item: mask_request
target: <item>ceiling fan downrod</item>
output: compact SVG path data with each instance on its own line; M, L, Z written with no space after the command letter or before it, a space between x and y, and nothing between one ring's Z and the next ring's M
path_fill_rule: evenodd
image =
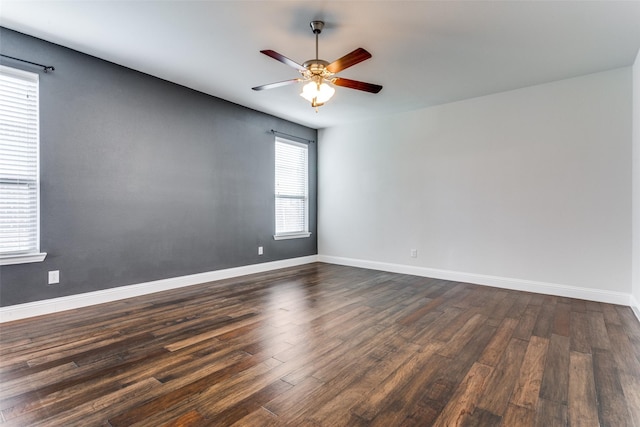
M324 26L324 22L322 21L310 21L310 26L312 30L315 35L316 47L316 60L320 59L319 58L318 47L318 35L321 33Z

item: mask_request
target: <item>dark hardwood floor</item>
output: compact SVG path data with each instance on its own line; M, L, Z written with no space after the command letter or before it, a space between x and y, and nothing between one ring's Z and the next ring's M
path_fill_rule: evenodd
M281 426L593 426L640 426L640 324L627 307L319 263L211 283L0 325L0 408L3 426Z

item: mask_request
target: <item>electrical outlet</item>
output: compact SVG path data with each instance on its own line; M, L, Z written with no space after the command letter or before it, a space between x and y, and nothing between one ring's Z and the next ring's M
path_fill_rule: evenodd
M418 254L418 253L417 249L411 249L410 254L411 258L417 258Z
M48 285L57 284L60 282L59 274L59 270L54 270L56 271L49 271L48 274Z
M258 249L258 255L263 255L264 251L263 250L263 246L259 246Z

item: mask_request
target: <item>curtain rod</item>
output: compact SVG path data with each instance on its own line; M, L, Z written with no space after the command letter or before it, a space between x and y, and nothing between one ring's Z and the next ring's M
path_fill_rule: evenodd
M0 54L0 56L22 62L37 66L42 67L45 73L47 73L50 69L50 71L54 71L56 69L52 66L49 66L29 61L14 57L3 54Z
M270 132L276 135L283 136L296 139L302 141L309 143L315 143L316 141L301 137L277 131L271 128Z

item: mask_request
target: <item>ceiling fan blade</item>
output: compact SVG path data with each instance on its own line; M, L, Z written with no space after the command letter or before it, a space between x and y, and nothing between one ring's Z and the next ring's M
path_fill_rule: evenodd
M275 88L292 84L302 81L302 79L297 78L299 79L293 79L285 81L277 82L263 85L255 87L252 88L252 90L258 91Z
M363 61L372 57L372 56L369 52L362 48L359 48L338 59L327 66L326 69L334 74Z
M338 77L334 79L333 78L332 83L336 85L349 88L368 92L373 93L379 93L383 86L374 84L353 80Z
M260 52L266 55L283 63L299 70L304 71L305 69L303 66L288 58L272 50L262 50Z

